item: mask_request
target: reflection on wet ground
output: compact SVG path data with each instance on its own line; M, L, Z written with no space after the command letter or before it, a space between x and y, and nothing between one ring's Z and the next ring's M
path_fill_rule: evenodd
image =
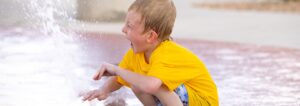
M220 99L220 104L229 106L236 105L296 105L300 105L300 58L300 50L284 48L269 47L252 45L237 44L233 43L216 42L193 40L195 41L186 40L179 43L181 43L193 51L205 62L213 77L216 81L218 87Z
M35 105L50 105L56 104L66 105L91 105L96 106L98 102L96 103L84 104L75 96L78 92L94 88L101 85L103 82L95 82L89 79L103 61L105 61L116 64L120 61L123 55L129 47L129 43L123 36L111 34L85 32L69 35L67 40L61 38L46 36L42 36L37 31L14 28L0 28L0 105L10 105L14 106L22 104ZM296 49L282 48L234 43L199 40L183 39L175 39L175 41L190 49L195 53L204 61L217 84L219 93L220 102L220 106L261 105L267 106L282 105L296 106L300 105L300 50ZM115 95L115 97L127 97L123 95L129 94L131 98L134 96L127 90L123 90ZM130 99L126 99L128 106L141 104L135 103L136 99ZM45 102L45 98L52 101Z

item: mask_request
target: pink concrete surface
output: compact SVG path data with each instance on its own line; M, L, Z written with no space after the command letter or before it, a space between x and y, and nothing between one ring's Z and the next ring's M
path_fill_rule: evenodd
M300 96L300 49L281 48L279 47L263 46L250 44L246 44L227 42L208 41L197 39L175 39L175 41L194 52L200 59L204 61L213 77L218 87L221 105L295 105L299 105ZM121 59L123 55L129 47L129 42L121 35L102 35L95 33L84 33L83 36L87 49L91 55L89 56L97 61L105 60L114 63L118 63ZM104 52L102 55L97 55L97 52Z
M300 97L300 49L295 49L256 45L227 42L210 41L197 39L175 39L173 40L194 52L206 65L215 81L218 88L220 103L221 106L250 105L299 105ZM104 61L116 64L121 60L124 54L129 48L130 42L126 40L124 36L116 34L85 32L76 32L75 34L71 35L76 44L80 46L80 51L84 52L84 58L82 63L84 66L97 67ZM0 27L0 42L8 38L18 36L23 37L25 35L32 39L41 38L40 34L33 30L20 31L15 28ZM0 59L4 59L6 55L2 56L0 51Z

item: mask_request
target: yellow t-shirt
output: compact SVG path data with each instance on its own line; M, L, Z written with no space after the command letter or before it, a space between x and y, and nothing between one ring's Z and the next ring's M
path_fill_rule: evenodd
M172 91L178 87L179 85L184 84L188 92L189 106L199 106L201 100L206 100L210 105L214 106L218 106L218 99L217 90L216 86L204 64L199 60L197 56L190 51L172 41L167 40L161 43L152 53L149 60L149 64L147 64L144 57L144 53L135 54L132 49L128 51L119 65L122 68L139 73L145 75L152 76L160 79L167 88ZM118 82L129 87L130 87L128 83L120 77L118 75Z

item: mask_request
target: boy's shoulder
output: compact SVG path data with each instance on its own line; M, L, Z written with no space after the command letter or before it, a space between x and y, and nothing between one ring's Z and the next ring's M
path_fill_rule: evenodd
M165 41L160 44L161 45L156 48L159 52L165 52L169 54L175 53L173 54L184 53L191 53L193 54L190 50L179 44L173 41L167 40L169 41Z
M199 60L198 56L188 49L173 41L170 41L166 42L162 42L165 44L163 44L154 51L150 58L150 63L162 63L166 65L171 65L172 67L174 66L183 65L187 66L198 65L200 66L202 64L200 58Z
M175 57L179 58L184 57L189 57L190 59L190 56L195 57L196 55L191 51L187 48L186 48L183 46L173 41L168 41L170 40L166 41L165 41L160 44L153 53L153 55L159 55L165 57L170 57L177 58Z

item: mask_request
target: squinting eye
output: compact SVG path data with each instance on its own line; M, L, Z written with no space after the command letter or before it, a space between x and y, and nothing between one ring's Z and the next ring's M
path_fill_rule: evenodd
M128 28L132 28L131 27L128 23L127 26Z

